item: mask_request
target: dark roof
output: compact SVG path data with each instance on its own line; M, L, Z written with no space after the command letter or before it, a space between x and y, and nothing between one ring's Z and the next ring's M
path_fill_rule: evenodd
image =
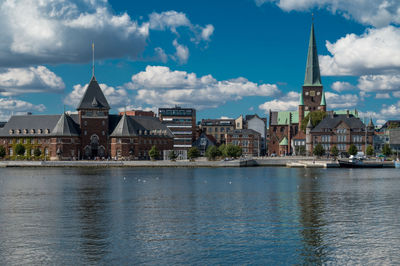
M86 109L110 109L110 107L99 85L94 76L93 76L77 108L77 110Z
M244 134L251 135L249 134L257 135L261 135L260 133L254 130L250 129L236 129L234 130L233 130L227 133L228 135L239 134Z
M336 114L334 115L329 115L324 118L315 128L310 131L313 132L324 132L324 129L333 129L337 127L341 122L345 123L352 130L364 130L365 125L363 123L360 119L350 114L349 116L342 114L338 115Z
M202 119L201 121L201 125L204 126L234 126L235 124L235 120L233 119Z
M206 144L205 146L206 150L209 146L215 146L216 144L215 138L212 138L208 135L203 132L197 140L193 142L192 146L197 147L201 147L202 145L201 146L202 139L204 139L206 140Z
M63 113L60 117L60 118L57 123L53 129L51 133L51 135L56 136L78 136L80 135L79 130L79 125L76 124L70 116Z
M127 115L119 116L114 116L110 116L110 132L113 132L109 135L112 137L126 137L142 135L161 135L169 137L174 137L171 131L155 117L139 116L125 116Z
M250 120L254 118L255 117L256 117L262 120L266 120L266 118L262 118L256 114L252 115L247 115L245 116L245 120Z
M0 122L0 128L4 127L4 125L8 122Z
M60 115L19 115L21 116L16 115L11 117L10 119L0 131L0 136L8 137L25 136L45 136L50 134L56 125L60 118Z

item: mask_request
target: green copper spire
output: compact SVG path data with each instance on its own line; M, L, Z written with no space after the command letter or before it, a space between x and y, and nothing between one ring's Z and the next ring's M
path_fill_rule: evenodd
M312 22L308 52L306 70L304 84L304 86L322 86L321 81L319 64L317 50L314 32L314 25Z
M322 96L320 106L326 106L325 94L323 91Z
M300 94L299 105L304 105L303 95L302 91Z

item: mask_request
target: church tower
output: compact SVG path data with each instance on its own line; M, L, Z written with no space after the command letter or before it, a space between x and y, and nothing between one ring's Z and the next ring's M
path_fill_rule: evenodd
M321 104L325 103L325 100L321 78L318 57L315 37L314 30L314 23L312 23L307 58L305 78L301 96L302 98L305 111L326 110L326 103L323 108Z
M108 144L108 138L109 126L108 117L110 107L94 75L93 76L77 108L81 132L81 156L85 159L92 159L98 157L108 157L108 153L109 149Z

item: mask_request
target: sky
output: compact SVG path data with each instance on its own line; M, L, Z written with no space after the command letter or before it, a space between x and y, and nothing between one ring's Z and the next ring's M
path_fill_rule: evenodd
M254 113L265 117L270 110L296 110L304 78L308 43L313 13L320 66L328 110L358 109L361 117L372 117L377 125L389 119L399 119L400 101L400 0L240 0L204 0L200 1L170 0L123 1L119 0L40 0L0 0L0 121L7 121L11 115L29 112L36 114L60 114L65 110L74 112L92 75L92 42L95 47L95 75L112 108L109 112L137 109L157 111L158 107L192 107L197 109L197 119L226 117L231 118Z

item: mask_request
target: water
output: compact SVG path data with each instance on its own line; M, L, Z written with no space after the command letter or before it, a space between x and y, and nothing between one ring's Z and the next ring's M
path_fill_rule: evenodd
M43 264L91 264L148 264L155 265L190 264L268 264L272 265L289 264L396 264L400 262L400 172L395 169L299 169L258 167L260 168L141 168L137 169L121 168L78 169L74 168L8 168L0 169L0 265Z

